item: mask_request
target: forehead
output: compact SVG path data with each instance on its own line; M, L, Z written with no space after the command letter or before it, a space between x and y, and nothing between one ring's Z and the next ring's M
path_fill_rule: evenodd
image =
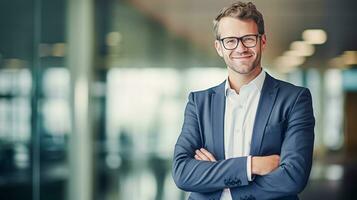
M256 34L258 33L258 29L257 25L252 19L242 20L231 17L223 17L219 22L218 30L218 34L222 37L227 37L234 36L239 37L248 34Z

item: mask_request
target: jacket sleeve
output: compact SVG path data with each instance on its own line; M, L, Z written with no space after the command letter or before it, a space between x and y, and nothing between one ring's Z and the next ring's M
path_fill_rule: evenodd
M311 169L314 140L314 130L315 120L313 114L311 95L308 89L303 89L296 100L287 120L287 125L285 134L285 138L282 144L280 166L272 172L264 176L256 176L253 182L250 182L249 185L241 187L236 187L231 190L232 194L238 199L253 195L256 199L273 199L292 195L296 195L304 189L307 183Z
M195 93L190 93L188 102L185 110L183 128L175 146L172 173L174 181L179 188L186 191L195 192L211 192L221 190L232 187L242 186L248 184L247 169L246 170L247 162L247 157L241 157L224 160L220 160L216 162L200 161L194 159L195 151L196 150L203 147L202 134L198 118L198 114L197 107L195 103Z

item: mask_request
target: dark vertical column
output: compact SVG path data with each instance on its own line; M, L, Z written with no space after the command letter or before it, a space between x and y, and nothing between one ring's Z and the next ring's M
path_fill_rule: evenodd
M357 117L357 92L350 91L346 93L345 100L345 137L346 151L348 157L353 158L357 155L357 125L356 121Z
M34 9L33 22L34 26L33 39L33 54L32 77L32 89L31 106L32 110L31 115L31 125L32 129L31 131L32 137L31 135L32 157L31 161L32 171L32 200L40 200L40 142L39 115L38 109L40 94L40 84L41 62L39 56L39 50L38 48L41 41L41 8L42 10L41 0L34 0Z

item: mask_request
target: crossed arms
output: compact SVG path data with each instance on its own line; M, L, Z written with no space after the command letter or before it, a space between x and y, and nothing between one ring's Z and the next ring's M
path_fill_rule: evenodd
M252 169L251 170L253 175L265 175L276 169L279 165L279 161L280 157L279 155L271 155L269 156L253 156L251 161L251 165ZM210 152L203 148L197 150L196 149L194 158L197 160L204 161L217 162L216 158Z
M173 169L173 177L175 182L178 187L186 191L204 193L218 191L228 187L231 191L231 193L240 196L255 194L259 199L267 199L283 197L291 195L295 195L302 191L307 182L311 168L313 143L314 137L313 131L314 125L314 119L312 111L311 95L307 89L302 89L296 99L287 119L287 126L283 143L281 149L280 157L276 155L270 155L266 157L252 157L252 173L257 175L253 181L249 182L247 176L247 157L239 157L216 161L213 155L204 149L201 149L204 145L201 137L199 121L194 95L191 93L189 97L189 101L186 107L184 122L181 133L175 146Z

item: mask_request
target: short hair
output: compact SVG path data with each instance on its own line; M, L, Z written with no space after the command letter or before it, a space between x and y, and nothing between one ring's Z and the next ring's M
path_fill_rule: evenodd
M214 32L216 39L219 39L218 30L219 23L222 18L225 17L231 17L242 20L252 19L257 25L259 34L263 34L265 33L264 26L264 22L263 15L257 10L255 5L251 2L246 3L239 1L238 1L227 7L223 8L214 20L213 23Z

